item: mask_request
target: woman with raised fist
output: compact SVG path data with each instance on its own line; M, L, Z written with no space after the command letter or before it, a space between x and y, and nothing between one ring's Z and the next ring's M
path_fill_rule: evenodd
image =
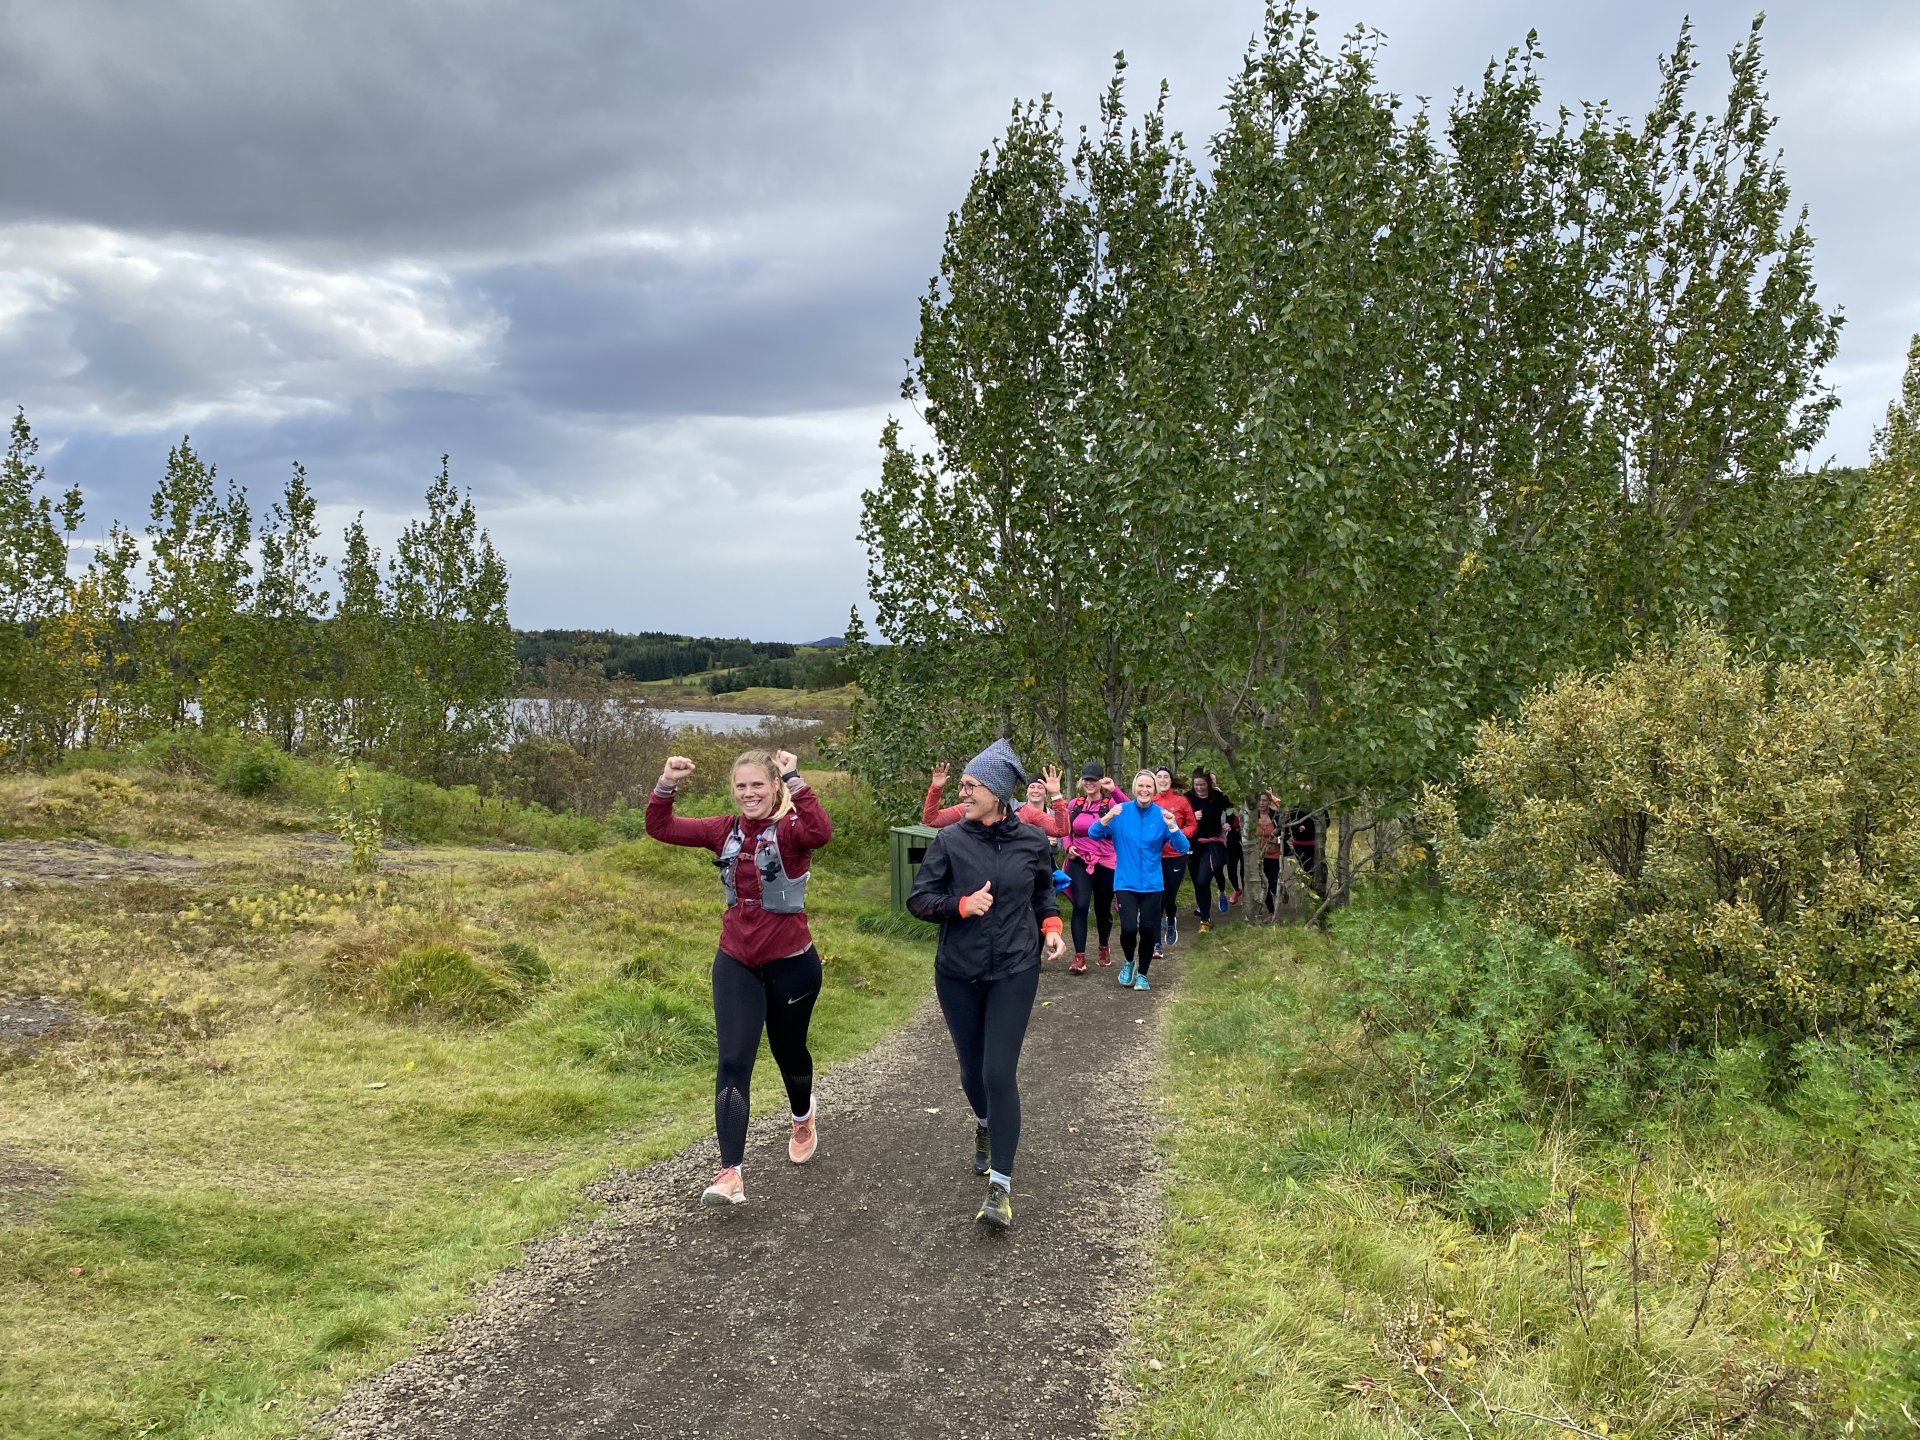
M1123 961L1117 980L1120 986L1144 992L1151 989L1148 973L1161 928L1164 881L1161 859L1165 846L1184 856L1191 846L1174 813L1158 802L1155 772L1141 770L1133 778L1130 801L1116 801L1090 829L1093 837L1112 843L1116 857L1115 898L1120 917Z
M1019 819L1013 804L1027 777L1008 742L999 739L968 764L959 789L966 818L939 831L926 851L907 904L911 914L941 926L935 959L936 993L956 1051L962 1087L975 1117L973 1170L988 1177L988 1191L976 1220L999 1230L1011 1224L1011 1179L1021 1122L1016 1068L1037 992L1043 946L1048 959L1064 956L1065 944L1055 900L1052 857L1045 835Z
M738 1205L745 1200L742 1171L749 1116L750 1081L763 1030L789 1096L792 1126L787 1150L791 1163L804 1164L815 1153L817 1137L808 1029L822 980L822 963L813 945L804 905L812 853L831 840L832 824L811 788L800 778L793 753L752 750L737 757L730 777L737 814L705 818L681 818L674 813L675 793L695 772L692 760L671 755L649 799L645 820L646 835L664 843L712 850L727 903L711 978L718 1049L715 1113L721 1167L701 1197L709 1205Z

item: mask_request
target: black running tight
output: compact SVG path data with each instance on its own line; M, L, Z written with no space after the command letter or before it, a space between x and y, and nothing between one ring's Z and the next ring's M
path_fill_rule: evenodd
M1136 965L1138 973L1145 974L1150 967L1154 945L1159 941L1161 930L1163 896L1159 893L1141 893L1122 891L1115 894L1120 915L1122 952L1126 960Z
M1191 869L1196 899L1196 915L1202 920L1211 920L1213 892L1216 887L1223 896L1229 893L1224 868L1226 846L1224 842L1194 841Z
M1281 862L1279 858L1262 857L1262 868L1265 884L1264 900L1266 913L1271 917L1276 913L1276 897L1280 881Z
M822 965L812 946L800 954L755 967L744 964L722 951L715 954L712 983L718 1051L715 1116L722 1167L738 1166L743 1160L750 1109L751 1080L763 1029L785 1085L792 1115L804 1115L810 1107L813 1067L807 1041L811 1013L822 984Z
M1020 1133L1021 1113L1017 1082L1018 1063L1041 974L1037 964L1010 976L990 981L968 981L935 971L936 994L955 1048L963 1091L976 1117L987 1121L991 1169L1011 1178Z
M1075 857L1068 862L1067 871L1071 880L1070 897L1072 907L1071 924L1074 952L1085 953L1087 943L1089 906L1095 911L1099 944L1103 947L1108 946L1111 933L1114 871L1106 866L1088 867L1082 859Z
M1187 870L1188 855L1163 856L1161 862L1163 881L1163 901L1162 910L1163 918L1173 918L1177 913L1179 891Z

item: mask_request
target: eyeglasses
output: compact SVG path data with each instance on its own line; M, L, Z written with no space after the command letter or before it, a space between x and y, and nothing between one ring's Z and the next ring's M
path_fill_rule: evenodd
M959 793L963 795L976 793L984 787L971 780L962 780L958 787Z

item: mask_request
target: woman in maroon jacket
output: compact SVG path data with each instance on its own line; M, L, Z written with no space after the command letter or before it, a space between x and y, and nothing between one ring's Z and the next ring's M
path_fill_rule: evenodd
M718 1046L715 1113L721 1168L701 1198L710 1205L741 1204L745 1198L741 1172L749 1117L750 1081L763 1028L789 1097L792 1123L788 1154L794 1164L806 1163L817 1147L808 1033L811 1013L821 987L822 965L811 939L804 903L811 854L832 838L831 820L795 769L796 757L789 752L747 751L734 762L731 784L738 815L687 819L674 814L675 791L694 773L692 760L670 756L648 802L644 829L656 841L714 851L727 904L711 978Z

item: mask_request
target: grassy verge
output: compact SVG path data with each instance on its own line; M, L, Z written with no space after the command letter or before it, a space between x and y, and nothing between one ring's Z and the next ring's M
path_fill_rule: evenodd
M1168 1042L1169 1180L1158 1282L1136 1317L1130 1361L1140 1403L1113 1418L1121 1436L1243 1437L1740 1436L1912 1433L1920 1401L1920 1205L1912 1172L1881 1172L1807 1127L1796 1111L1726 1088L1611 1135L1585 1134L1551 1118L1515 1124L1444 1104L1410 1106L1383 1080L1360 1027L1336 1017L1352 973L1342 942L1309 933L1228 928L1188 951ZM1916 1110L1909 1094L1894 1123L1911 1125Z
M706 974L719 921L719 888L702 856L640 841L569 855L432 844L388 852L380 875L356 880L312 833L326 823L284 784L277 799L241 800L199 780L136 771L0 781L0 823L17 836L75 832L214 861L203 868L7 890L0 915L0 997L43 997L72 1016L54 1036L0 1053L0 1432L14 1440L122 1436L260 1437L291 1434L359 1377L399 1356L536 1236L582 1213L581 1187L609 1169L669 1154L710 1128L713 1037ZM830 990L814 1021L814 1053L825 1064L858 1052L905 1018L926 988L927 948L870 923L885 894L884 863L855 796L845 845L823 851L810 899ZM770 1062L756 1074L756 1145L783 1108ZM419 791L415 808L460 807Z

